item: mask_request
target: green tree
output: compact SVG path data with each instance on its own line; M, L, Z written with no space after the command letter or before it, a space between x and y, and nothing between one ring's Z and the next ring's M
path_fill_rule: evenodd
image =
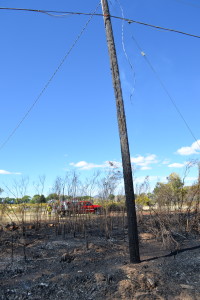
M31 201L31 197L27 195L26 195L22 197L21 202L24 203L29 203Z
M37 195L34 195L31 201L31 203L39 203L37 204L42 203L46 203L46 199L44 195L40 195L36 194Z
M93 198L87 195L78 197L80 200L84 201L85 199L85 201L89 200L93 200L91 199ZM65 198L70 200L72 197L69 198L68 196L66 197Z
M59 195L56 193L52 193L50 194L46 197L46 199L47 201L55 199L55 200L59 200Z
M165 184L160 182L158 182L155 187L153 191L154 197L154 201L160 206L167 205L171 205L172 199L173 201L173 191L170 185L169 184Z
M40 199L40 195L37 194L33 196L31 202L32 203L39 203Z
M40 202L38 203L46 203L46 199L44 195L41 195L39 200Z
M4 198L0 198L0 202L7 203L7 204L11 204L15 203L15 200L17 199L13 198L8 197Z
M147 194L143 193L139 195L136 197L136 204L142 205L142 206L146 205L150 205L151 201L151 199L149 198Z
M183 186L183 183L180 177L177 173L172 173L167 177L168 183L169 184L170 184L173 190L176 191L180 190Z
M171 173L167 179L168 179L168 183L171 187L173 191L173 202L176 207L181 208L183 204L184 200L185 193L184 186L184 185L180 177L177 173Z
M158 182L153 190L155 202L162 206L163 205L179 207L183 204L184 196L185 194L184 185L180 177L177 173L171 173L167 178L168 183L164 183Z
M108 197L109 200L113 201L115 199L115 195L114 194L110 194Z

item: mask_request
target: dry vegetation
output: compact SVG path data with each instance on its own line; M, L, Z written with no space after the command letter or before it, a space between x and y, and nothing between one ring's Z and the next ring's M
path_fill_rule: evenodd
M126 212L123 205L112 204L106 207L103 214L99 216L91 214L73 215L62 218L55 214L49 216L42 205L37 205L27 210L27 206L1 206L0 249L1 253L0 264L0 299L118 299L200 299L200 278L199 271L200 267L199 220L199 211L194 209L181 211L171 211L165 206L151 209L147 211L139 210L137 214L140 240L141 264L131 265L129 261Z
M0 204L0 299L39 299L68 299L72 300L107 299L122 299L126 300L135 299L150 299L183 300L200 299L200 241L199 237L200 227L200 180L191 187L186 187L178 175L173 173L169 176L167 184L158 183L155 188L153 194L148 193L148 177L138 189L136 201L137 205L137 216L140 246L141 264L129 264L129 252L127 230L127 219L125 205L122 197L109 202L108 197L113 193L120 177L119 171L115 171L101 180L101 203L104 207L102 215L86 214L73 214L63 217L55 213L48 214L45 203ZM74 197L78 190L79 179L73 175L67 186L68 194ZM58 178L55 183L55 191L58 198L62 195L63 181ZM84 193L91 195L97 176L84 186ZM16 192L24 185L23 184L16 186ZM144 210L144 204L149 204L148 210ZM42 180L42 190L37 194L42 194L44 180ZM25 189L21 189L23 195L25 195Z

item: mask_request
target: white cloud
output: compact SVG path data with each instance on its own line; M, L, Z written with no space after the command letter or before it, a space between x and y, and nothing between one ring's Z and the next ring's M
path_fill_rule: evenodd
M4 170L0 170L0 174L5 175L12 175L12 174L16 175L20 175L21 173L16 172L12 172Z
M107 161L105 162L106 166L106 167L117 168L121 168L122 167L122 163L121 162L113 161Z
M186 180L184 181L189 182L194 182L199 178L195 177L186 177Z
M76 163L72 162L71 161L70 165L81 170L89 170L95 168L122 168L122 163L117 161L105 161L104 163L100 164L91 163L84 161L80 161ZM136 166L140 167L140 170L150 170L151 168L151 164L155 164L158 163L158 159L157 161L156 155L152 154L145 156L138 155L137 157L132 157L130 162Z
M70 165L80 169L83 170L87 170L95 168L100 168L105 167L105 164L100 165L92 163L89 163L85 161L81 161L77 163L70 163Z
M166 159L161 163L165 165L169 164L170 160L169 159Z
M107 161L102 164L89 163L85 161L81 161L77 163L70 163L71 166L78 168L81 170L89 170L95 168L121 168L122 166L123 165L119 162L115 161Z
M190 146L186 146L181 148L177 150L177 153L181 155L186 155L199 154L200 148L200 140L198 140L195 142Z
M153 169L149 166L141 166L140 170L148 170Z
M79 168L85 167L89 164L88 163L84 161L81 161L75 164L71 163L71 165L74 165L76 167L81 167Z
M185 163L173 163L167 166L170 168L181 168L185 166L187 164Z
M159 162L158 161L156 157L156 155L152 154L149 155L145 157L140 155L136 157L132 157L131 160L131 162L137 166L139 166L141 170L147 170L151 169L151 164L155 164Z
M146 176L142 176L134 178L134 183L136 184L140 184L144 182L146 178ZM148 176L149 183L150 182L157 182L158 180L158 176Z

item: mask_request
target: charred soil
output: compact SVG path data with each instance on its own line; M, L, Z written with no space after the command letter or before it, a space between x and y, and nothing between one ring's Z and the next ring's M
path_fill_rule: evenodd
M54 299L84 300L121 299L127 300L132 299L178 299L183 300L200 299L200 248L199 240L193 238L182 241L181 248L171 251L163 248L163 244L151 234L140 229L140 244L141 264L130 264L127 236L127 230L112 229L112 233L108 235L102 231L100 227L88 228L83 231L77 230L68 232L62 227L52 223L38 226L26 225L25 229L20 226L15 228L1 228L0 237L0 300L29 299Z

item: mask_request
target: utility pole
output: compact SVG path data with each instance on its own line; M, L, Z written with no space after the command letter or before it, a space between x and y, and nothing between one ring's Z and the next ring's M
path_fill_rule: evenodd
M200 162L198 162L198 183L197 187L198 185L198 190L197 194L198 196L197 195L196 206L196 212L198 212L200 207L199 208L200 202ZM198 213L197 216L198 218Z
M113 84L116 101L116 105L118 122L121 150L123 170L125 190L128 224L128 234L129 242L130 262L133 263L139 263L140 261L139 246L137 224L135 204L135 200L133 184L131 163L126 123L126 120L124 108L123 98L120 79L118 64L113 33L109 10L108 4L107 0L101 0L101 2L104 19L108 49L110 58L110 62Z

